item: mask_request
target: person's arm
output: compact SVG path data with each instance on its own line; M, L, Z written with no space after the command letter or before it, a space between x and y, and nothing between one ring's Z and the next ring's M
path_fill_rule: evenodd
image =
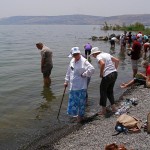
M104 74L105 62L101 59L100 61L99 59L100 71L100 77L102 78Z
M70 80L70 69L71 69L69 64L65 78L64 86L67 87Z
M115 65L116 71L119 65L119 59L115 57L111 57L111 59L115 64Z
M140 75L144 78L147 79L147 76L146 75L142 73L137 73Z
M43 54L41 60L41 72L43 72L43 68L45 63L45 54Z
M80 76L85 77L90 77L94 74L95 70L95 68L86 60L84 64L86 69L86 71L82 73L82 75Z
M133 51L132 47L130 47L126 49L129 51Z
M135 47L136 45L134 41L132 47L131 51L132 53L135 49Z

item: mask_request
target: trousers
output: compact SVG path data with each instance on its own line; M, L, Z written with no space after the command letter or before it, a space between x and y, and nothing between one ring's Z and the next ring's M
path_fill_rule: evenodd
M114 103L114 94L113 90L118 74L116 71L114 72L113 72L102 78L100 85L100 106L106 107L107 99L108 98L112 106Z

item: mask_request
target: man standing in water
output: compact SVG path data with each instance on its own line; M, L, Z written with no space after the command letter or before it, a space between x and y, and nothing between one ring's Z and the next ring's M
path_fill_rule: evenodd
M134 39L132 48L129 48L127 49L131 51L131 55L130 53L131 57L131 61L133 74L133 76L134 78L138 71L138 63L141 56L142 45L141 45L139 41L138 42L139 37L138 37Z
M41 72L43 73L44 85L45 87L49 87L51 83L50 74L51 76L51 71L53 67L52 56L52 52L48 47L43 44L43 43L40 42L36 44L36 46L40 51L41 49Z

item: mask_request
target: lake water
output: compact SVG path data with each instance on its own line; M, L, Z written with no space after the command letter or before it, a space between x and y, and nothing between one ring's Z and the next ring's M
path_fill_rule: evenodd
M97 46L104 51L108 52L115 56L120 58L119 75L115 87L115 92L116 100L123 92L119 86L121 82L127 81L132 78L130 58L123 53L120 53L120 46L117 44L115 50L110 50L110 46L109 42L99 41L92 41L88 39L93 35L98 36L110 35L112 33L119 34L122 32L115 32L111 31L107 32L100 30L100 26L84 26L68 25L64 26L54 25L16 25L0 26L0 87L0 147L1 150L14 150L34 140L47 132L47 129L54 129L58 124L63 125L68 123L66 115L68 89L67 89L60 114L61 122L56 119L64 88L63 85L66 71L70 59L66 56L70 53L70 49L75 46L79 46L83 55L84 53L83 46L89 41L93 46ZM50 47L53 52L53 57L54 67L51 74L52 84L50 88L48 89L43 88L43 82L42 75L40 71L40 54L35 45L38 42L42 42L49 47ZM92 113L97 112L96 107L99 102L99 85L100 81L99 74L95 60L92 59L92 63L97 70L91 80L89 87L89 112Z

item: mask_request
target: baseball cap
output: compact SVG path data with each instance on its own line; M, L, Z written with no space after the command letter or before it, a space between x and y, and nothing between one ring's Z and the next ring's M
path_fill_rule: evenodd
M68 56L69 58L73 56L73 54L75 54L79 53L80 54L81 53L79 49L79 47L72 47L69 55Z

